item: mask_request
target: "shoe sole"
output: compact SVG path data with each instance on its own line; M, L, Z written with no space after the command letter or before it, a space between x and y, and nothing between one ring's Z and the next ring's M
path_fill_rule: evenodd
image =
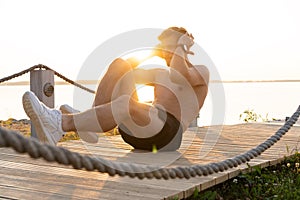
M32 94L29 93L31 92L26 92L23 96L22 101L25 112L30 119L31 120L36 132L38 139L42 142L51 144L54 142L50 142L50 141L47 135L47 131L44 129L43 124L37 114L31 101L30 101Z

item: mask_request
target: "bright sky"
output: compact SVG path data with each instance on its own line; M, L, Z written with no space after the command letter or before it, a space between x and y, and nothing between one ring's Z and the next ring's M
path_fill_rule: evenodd
M103 42L120 33L140 28L166 28L170 26L183 26L194 35L196 43L200 45L210 57L217 68L223 80L250 80L273 79L299 79L300 71L300 11L300 1L294 0L253 0L249 1L231 0L212 0L208 1L190 0L153 0L149 1L133 0L111 0L107 1L91 0L51 0L47 1L35 0L0 0L0 78L10 75L39 63L44 64L71 78L76 78L79 70L85 60L92 51Z

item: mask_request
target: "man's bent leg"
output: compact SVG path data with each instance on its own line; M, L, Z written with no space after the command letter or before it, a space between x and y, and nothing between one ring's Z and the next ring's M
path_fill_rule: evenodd
M120 88L120 84L119 86L116 85L124 75L132 70L132 68L130 64L126 61L120 58L116 58L110 65L107 71L104 76L101 80L98 86L95 97L94 101L93 106L97 106L101 105L106 104L114 100L118 95L113 96L113 92L118 94L119 90L123 90L123 88ZM134 84L133 80L131 80L129 84L129 82L123 85L122 87L126 86L127 88L128 86L128 91L133 90ZM136 93L133 93L132 96L135 100L137 97Z
M94 102L92 107L102 105L109 103L117 97L123 94L129 94L135 89L133 79L132 77L128 79L131 69L132 69L129 63L119 58L111 63L106 73L100 82L96 93ZM77 131L78 135L85 141L92 143L96 143L98 140L98 136L93 132ZM62 105L61 110L65 113L74 114L80 112L66 105ZM124 87L127 87L127 92L124 92ZM136 97L136 93L133 93L132 97ZM68 120L70 124L75 120ZM98 124L97 119L94 123L94 125ZM125 83L123 83L123 79L127 79ZM98 128L100 132L104 131L100 128ZM95 116L90 119L98 118ZM122 78L124 76L127 78ZM88 121L91 123L93 121ZM112 94L115 93L115 96ZM116 126L112 127L113 128Z
M136 136L147 137L147 134L154 134L158 132L163 127L164 123L158 116L158 112L157 109L145 104L140 103L136 101L127 95L123 95L112 101L112 102L94 107L86 111L77 114L69 115L63 115L62 120L62 127L64 131L83 131L104 132L112 129L117 125L122 124L126 125Z

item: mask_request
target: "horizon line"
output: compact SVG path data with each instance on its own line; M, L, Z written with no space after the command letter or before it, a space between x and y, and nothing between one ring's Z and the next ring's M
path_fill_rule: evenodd
M294 79L283 79L279 80L210 80L210 83L264 83L281 82L300 82L300 80ZM0 86L23 86L30 85L30 81L17 81L15 82L8 82L0 83ZM99 81L97 80L78 80L74 82L85 85L93 85L98 84ZM64 81L55 81L55 85L68 85L70 84Z

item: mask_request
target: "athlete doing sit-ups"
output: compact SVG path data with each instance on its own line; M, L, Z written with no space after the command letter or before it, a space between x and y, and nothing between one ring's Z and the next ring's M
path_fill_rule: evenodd
M168 69L156 68L158 69L143 69L137 68L138 63L130 59L125 60L121 58L116 58L110 65L106 73L100 82L95 96L94 103L92 108L83 112L79 112L65 105L61 107L61 110L50 109L40 102L36 96L31 92L26 92L23 96L23 103L24 109L35 127L39 140L51 144L55 145L67 131L77 131L82 139L88 142L97 142L98 138L96 132L105 132L117 127L124 141L137 149L152 150L154 146L158 149L165 150L175 150L179 148L181 143L182 135L189 125L196 117L202 107L208 91L209 73L208 69L202 65L194 65L189 62L188 55L192 53L190 49L193 44L193 36L187 32L184 28L172 27L163 31L158 37L160 44L154 48L153 55L165 59ZM138 101L136 97L135 84L148 84L154 86L154 101L150 104L146 104ZM62 111L68 112L68 114L62 114Z

